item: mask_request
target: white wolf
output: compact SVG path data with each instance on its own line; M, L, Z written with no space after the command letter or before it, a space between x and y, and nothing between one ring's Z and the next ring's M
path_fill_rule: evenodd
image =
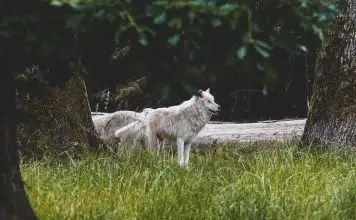
M173 140L176 141L178 158L178 164L182 167L188 167L190 149L192 141L208 122L211 119L212 115L219 111L220 105L214 102L214 98L210 93L209 87L206 91L199 90L190 100L185 101L179 105L166 108L161 108L155 109L147 115L147 128L148 148L151 152L157 145L157 139Z
M135 121L115 131L115 137L119 140L121 144L133 144L134 146L143 145L147 143L146 126L147 123L144 121Z
M147 114L153 110L153 109L149 108L145 108L142 112L126 111L119 111L111 113L105 114L104 116L95 118L93 116L93 122L96 129L100 137L101 138L106 141L111 140L109 139L115 138L115 131L127 125L136 121L144 121L145 118Z

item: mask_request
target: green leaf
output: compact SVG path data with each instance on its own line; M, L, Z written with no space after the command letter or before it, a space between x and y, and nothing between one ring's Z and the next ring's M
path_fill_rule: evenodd
M321 41L324 41L324 35L322 29L318 27L315 25L312 26L314 32L319 38Z
M118 13L119 17L123 19L126 19L129 13L126 11L121 11L119 12Z
M52 0L50 3L51 5L56 6L62 6L63 3L60 1L56 0Z
M236 9L239 8L239 5L235 3L236 4L231 3L227 3L223 5L219 8L219 11L222 16L223 15L227 15Z
M153 2L152 5L163 6L167 4L167 0L160 0Z
M306 1L303 1L300 6L302 7L300 8L307 8L307 6L308 6Z
M264 49L260 47L257 45L254 46L254 47L261 57L262 55L263 58L267 58L270 57L269 51L268 53L265 49Z
M104 17L105 13L106 13L104 9L101 9L95 13L94 14L93 16L99 18L100 18Z
M182 27L182 20L178 18L173 18L168 22L168 26L171 27L173 27L179 29Z
M328 19L327 15L326 15L322 13L322 14L319 15L318 20L320 22L324 22L328 20Z
M147 46L148 45L148 41L147 37L144 32L140 32L139 37L139 43L143 46Z
M337 12L338 11L336 5L331 3L330 2L327 6L328 9L332 11Z
M236 53L238 59L242 60L246 57L247 53L247 47L244 45L240 47Z
M271 46L264 42L257 40L256 43L260 46L266 49L270 50L273 48Z
M113 22L115 22L117 19L116 15L112 13L108 13L107 12L106 17L108 20L108 21ZM124 15L123 17L125 17Z
M209 0L199 0L197 1L200 5L204 5L205 6L210 4L212 2Z
M166 18L166 12L164 12L158 15L154 18L154 23L158 25L161 24L163 24L165 22Z
M147 28L143 28L143 32L144 31L148 32L151 36L155 37L157 35L155 31L153 29Z
M170 46L176 46L179 42L180 38L180 34L177 33L175 34L168 39L168 41L167 41Z
M222 25L222 23L220 19L214 18L216 19L213 19L211 23L213 27L218 27Z

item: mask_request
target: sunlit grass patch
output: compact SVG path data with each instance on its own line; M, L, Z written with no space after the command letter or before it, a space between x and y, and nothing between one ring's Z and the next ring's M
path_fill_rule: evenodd
M298 150L294 144L262 144L241 149L231 147L214 149L192 154L190 167L187 171L176 166L176 156L169 153L150 154L143 150L115 155L90 155L81 160L76 160L65 162L57 162L47 158L37 162L27 162L21 165L31 203L41 219L232 219L347 219L354 218L356 214L356 156L349 152Z

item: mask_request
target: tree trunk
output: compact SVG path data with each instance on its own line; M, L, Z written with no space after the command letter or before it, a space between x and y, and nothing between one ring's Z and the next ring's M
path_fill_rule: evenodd
M351 146L356 147L356 0L343 0L338 2L341 13L329 30L325 40L322 45L318 53L315 70L315 75L313 91L307 120L302 140L306 142L312 141L317 144L328 145L339 147Z
M104 146L97 133L92 122L90 106L89 106L87 93L84 81L78 74L74 74L63 87L51 87L42 85L40 89L36 86L35 90L42 90L39 92L25 91L27 98L19 97L18 102L24 115L22 122L18 128L18 132L19 136L18 141L23 148L20 150L27 156L39 158L44 155L52 155L56 156L63 155L80 156L84 151L91 150L97 151Z
M25 192L24 187L20 173L18 154L16 148L16 116L15 93L15 88L12 76L9 72L2 72L0 82L0 100L2 104L0 110L0 186L0 219L37 219L30 205ZM6 71L3 68L2 71Z

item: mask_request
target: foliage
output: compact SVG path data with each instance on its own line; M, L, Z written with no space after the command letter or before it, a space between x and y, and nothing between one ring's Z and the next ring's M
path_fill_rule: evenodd
M4 9L7 13L1 18L1 38L22 41L24 42L16 53L32 53L36 52L52 59L54 54L60 59L66 56L72 58L75 46L68 42L69 35L65 28L72 28L75 34L82 31L92 31L90 26L90 18L97 18L116 26L115 36L107 36L108 39L115 37L116 42L122 47L130 41L137 41L143 47L156 43L163 50L170 48L176 48L174 55L182 56L187 59L200 59L206 61L220 56L225 58L234 57L242 61L248 56L257 55L261 58L269 58L272 48L279 47L290 50L297 49L305 51L306 47L301 45L303 36L302 32L312 30L322 41L323 37L322 27L329 22L335 13L335 5L327 1L285 0L281 1L247 1L195 0L167 1L169 0L146 1L90 0L83 1L77 0L51 0L51 4L62 7L55 9L45 3L49 1L31 0L33 1L5 1ZM71 11L69 7L76 9L77 13ZM213 51L219 47L220 51ZM16 7L16 13L12 13ZM3 57L7 51L3 51Z
M171 1L165 0L133 2L129 0L125 1L110 0L74 1L64 1L84 13L72 15L66 24L74 29L79 29L81 22L85 23L85 15L107 20L117 26L115 40L119 43L126 43L126 35L132 36L134 31L135 38L143 47L153 42L155 37L167 39L163 42L169 47L181 46L189 57L195 57L198 53L201 57L210 47L212 38L206 33L213 33L218 35L230 34L237 37L227 40L225 48L230 48L238 54L237 59L244 59L247 54L247 49L254 50L263 58L267 58L271 55L267 52L274 47L281 47L288 49L295 47L300 50L306 50L302 46L297 44L301 37L301 30L313 30L318 37L323 41L323 33L321 28L331 20L336 11L336 7L332 2L297 0L270 1L266 2L260 1L237 1L205 0L193 0ZM56 5L60 2L56 0L51 2ZM223 43L218 40L213 43Z
M73 66L74 62L78 61L79 54L78 45L72 30L65 28L65 21L72 15L73 11L70 7L55 8L45 1L39 0L31 0L27 1L17 0L13 1L9 0L5 0L0 2L0 56L2 61L1 65L6 65L11 72L23 72L25 67L29 67L33 65L39 65L44 71L39 72L36 76L42 83L52 82L56 84L67 81L69 74L69 68Z
M317 44L315 39L323 40L323 30L336 14L336 8L332 1L280 0L265 1L193 0L170 1L166 0L145 1L116 0L5 0L0 3L0 55L4 64L9 65L13 69L20 70L29 65L39 65L43 69L49 69L43 77L53 83L66 80L72 69L82 65L88 70L89 90L94 91L105 86L113 88L131 78L146 76L154 82L149 89L159 101L163 96L163 102L201 87L211 87L225 81L225 91L221 96L234 98L242 95L239 91L258 92L266 96L276 82L281 82L287 91L290 82L279 78L290 78L285 71L293 67L287 66L288 56L297 56L315 48ZM231 100L225 100L223 104L231 103Z
M297 150L295 144L266 144L262 143L242 148L221 148L192 154L191 166L189 170L182 170L176 164L176 157L167 152L156 155L150 155L144 151L138 151L116 155L93 155L80 160L59 163L50 159L22 164L22 171L31 203L41 219L209 219L351 219L355 216L356 180L355 153L340 152Z
M125 1L109 0L75 1L66 0L70 5L83 13L72 15L66 24L74 29L82 28L81 23L87 23L86 16L93 17L106 20L116 26L115 40L121 46L125 45L130 41L137 40L144 48L150 44L158 43L162 50L169 48L176 48L175 54L188 59L200 59L205 61L222 55L225 59L232 56L242 61L248 56L257 55L261 58L269 58L271 50L276 47L291 51L296 50L303 51L307 49L303 44L303 31L312 31L322 40L324 39L322 29L335 15L336 7L333 3L325 1L288 0L278 1L243 1L201 0L191 0L171 1L165 0L133 2L129 0ZM216 47L220 49L219 54L213 52Z
M134 77L147 76L152 80L154 85L148 91L154 91L153 96L158 97L157 103L173 104L177 102L171 97L186 97L190 92L202 87L217 87L218 82L225 81L225 93L217 94L219 99L230 96L233 100L222 100L225 109L236 108L228 104L234 102L244 96L251 96L251 92L266 96L277 87L281 87L280 92L294 89L290 85L292 80L303 81L303 66L291 73L291 69L295 69L288 60L289 56L294 56L300 65L305 59L305 55L309 50L313 51L318 45L317 39L323 40L323 30L336 14L336 6L330 1L307 1L303 0L265 1L219 1L215 0L175 1L162 0L158 1L134 1L95 0L91 1L65 1L78 10L71 20L73 29L87 30L89 28L96 33L103 33L106 42L113 42L109 45L101 44L105 48L116 48L110 61L104 68L92 70L101 74L95 79L95 83L102 79L110 88L113 77L118 84ZM111 31L93 28L96 23L105 24ZM129 48L129 55L120 55ZM103 76L107 72L108 81L103 80ZM114 72L119 72L120 76L112 76ZM248 105L243 111L251 111ZM291 75L299 73L299 78ZM299 85L299 94L303 87ZM111 49L104 49L106 54ZM231 109L228 114L237 110ZM240 100L238 106L242 105Z

